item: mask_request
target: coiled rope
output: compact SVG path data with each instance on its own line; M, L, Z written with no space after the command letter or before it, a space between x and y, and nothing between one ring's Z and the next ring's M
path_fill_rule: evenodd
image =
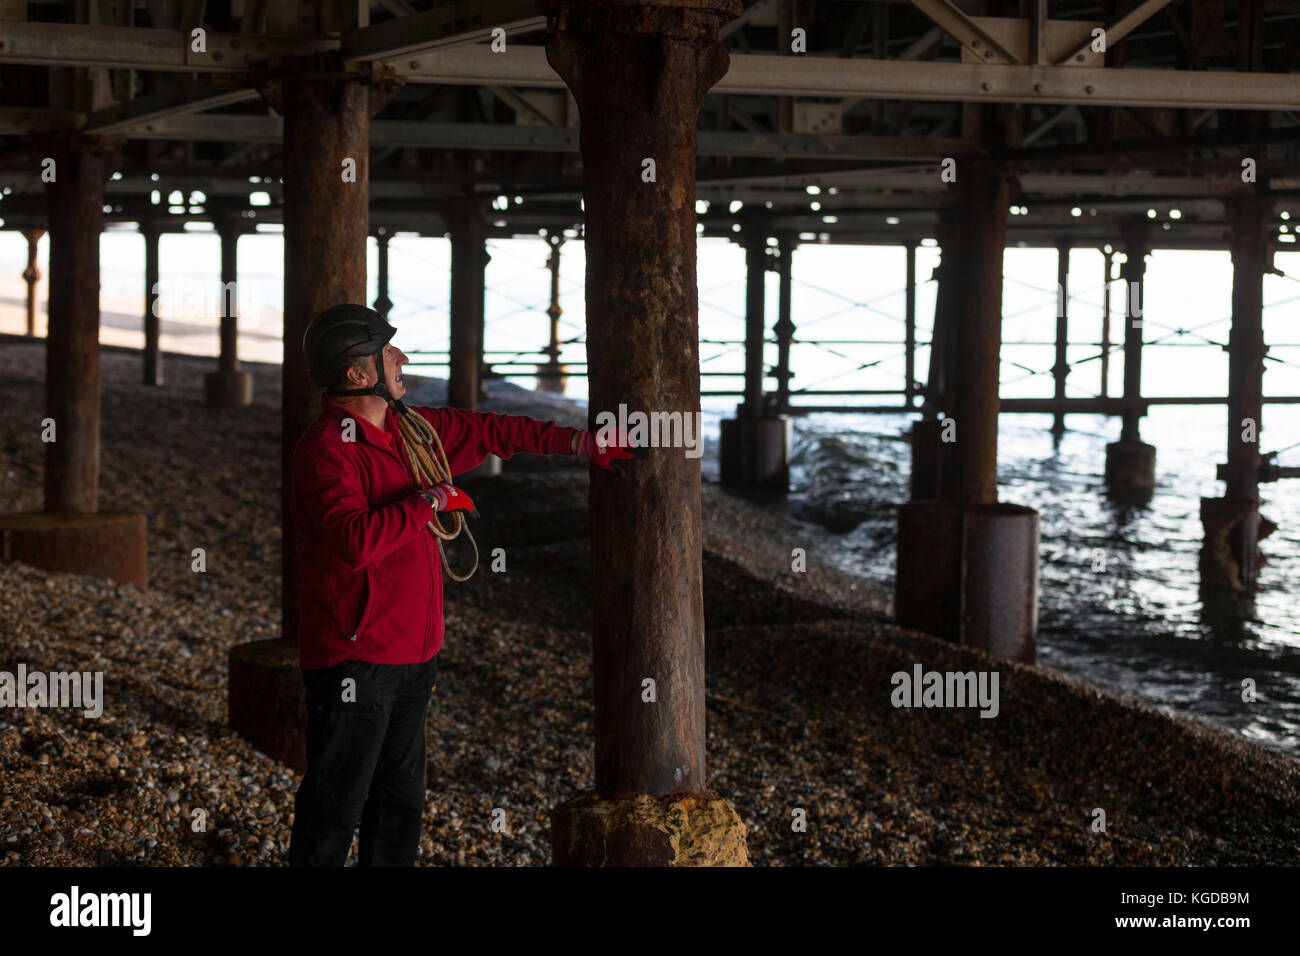
M415 490L419 491L435 484L452 482L452 474L440 438L431 423L421 415L412 411L399 400L391 400L390 405L395 412ZM438 548L443 569L449 577L458 582L468 581L478 569L479 557L477 545L461 511L448 512L452 530L443 529L439 514L436 510L427 526L438 539ZM449 566L442 542L456 539L463 531L474 552L473 566L465 576L457 575Z

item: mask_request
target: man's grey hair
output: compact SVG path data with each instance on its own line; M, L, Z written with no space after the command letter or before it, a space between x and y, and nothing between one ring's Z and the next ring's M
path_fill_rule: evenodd
M351 356L340 368L338 380L336 387L345 388L350 387L348 376L349 369L354 368L363 373L367 373L373 368L377 367L381 378L383 374L383 363L377 354Z

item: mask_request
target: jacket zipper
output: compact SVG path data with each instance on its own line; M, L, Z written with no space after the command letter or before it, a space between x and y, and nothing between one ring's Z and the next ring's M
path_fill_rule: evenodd
M371 566L365 567L366 594L366 598L354 633L351 638L351 643L356 643L364 629L366 618L370 607L373 602L373 589L371 585Z

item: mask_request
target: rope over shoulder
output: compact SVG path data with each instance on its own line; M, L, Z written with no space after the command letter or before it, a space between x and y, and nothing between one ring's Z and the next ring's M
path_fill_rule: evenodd
M418 491L435 484L452 482L453 477L440 438L431 423L421 415L413 412L399 400L393 399L388 403L395 413L414 487ZM435 512L428 526L438 540L438 548L444 572L457 583L469 580L477 570L479 559L478 548L462 512L449 512L452 531L442 527L439 513ZM459 576L450 568L445 553L443 542L456 539L463 531L474 552L473 564L467 575Z

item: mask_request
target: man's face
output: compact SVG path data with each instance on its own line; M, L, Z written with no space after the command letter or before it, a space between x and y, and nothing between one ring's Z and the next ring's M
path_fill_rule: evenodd
M409 362L409 358L399 349L390 343L385 346L382 353L384 376L384 380L391 398L396 399L401 399L407 391L402 379L401 368Z

